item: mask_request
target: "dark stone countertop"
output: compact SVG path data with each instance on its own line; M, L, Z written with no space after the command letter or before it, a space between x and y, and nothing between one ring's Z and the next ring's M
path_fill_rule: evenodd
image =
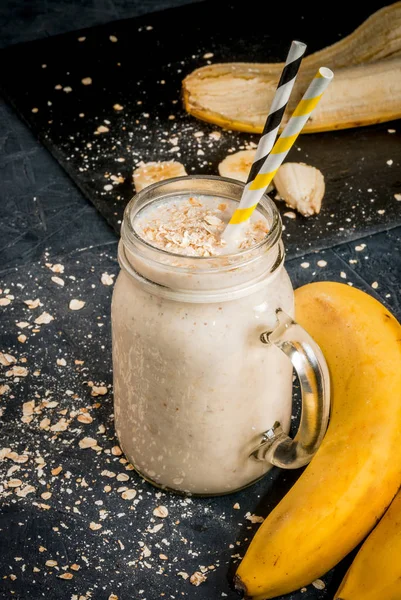
M11 457L0 462L0 598L77 600L87 599L152 600L157 598L232 599L237 597L230 587L228 575L256 527L243 517L248 512L265 515L298 474L274 472L249 490L218 499L187 499L158 492L135 475L119 454L113 428L109 309L112 287L101 283L102 273L117 276L117 238L107 224L7 105L0 103L0 134L1 204L9 218L0 220L1 297L11 301L1 308L1 350L18 358L18 366L28 368L28 374L5 375L14 365L1 367L0 384L11 387L0 396L0 449L11 448ZM294 287L316 280L348 281L383 301L400 320L401 227L287 262L287 267ZM117 0L62 2L3 0L0 9L0 42L2 46L186 3L178 0L152 2ZM313 600L330 598L347 566L346 562L324 578L326 589L319 591L309 585L305 593L296 592L287 598ZM177 573L192 573L204 567L208 581L196 588ZM100 450L78 448L78 441L87 435L96 439ZM168 507L169 517L163 521L152 516L152 510L160 503ZM83 309L73 313L67 306L73 297L86 301ZM108 393L95 397L91 395L91 383L106 386ZM54 320L39 326L31 324L45 310ZM136 491L136 498L128 502L122 496L125 486ZM38 298L43 305L30 309L24 301ZM3 484L10 479L22 480L17 489ZM52 272L51 265L62 264L63 272ZM90 415L85 424L76 418L81 414ZM67 572L74 576L70 581L59 577ZM50 278L63 278L64 287ZM163 528L158 532L151 529L162 522ZM45 564L49 559L58 562L52 567ZM23 419L23 403L35 401L26 407ZM91 529L90 522L102 526Z

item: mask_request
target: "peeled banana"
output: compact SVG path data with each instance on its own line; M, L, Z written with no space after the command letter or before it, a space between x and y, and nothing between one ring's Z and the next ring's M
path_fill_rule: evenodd
M318 68L323 65L335 70L335 77L302 132L313 132L354 127L401 118L401 1L378 10L351 34L338 42L311 55L303 60L282 125L284 126ZM265 64L257 63L226 63L207 66L194 71L183 80L183 99L185 109L197 118L214 123L222 127L257 133L261 133L284 63Z
M401 482L401 457L399 440L401 425L401 326L383 305L363 292L344 284L328 282L319 282L304 286L295 292L296 318L320 346L328 363L332 385L332 415L326 435L316 455L292 488L265 520L257 532L237 570L236 585L248 597L260 600L282 595L309 584L333 567L367 535L393 499ZM376 596L375 600L387 600L386 596Z
M137 192L154 183L171 178L188 175L185 168L182 164L177 161L160 161L154 162L143 163L134 170L133 175L133 179L136 191Z
M320 212L321 205L325 190L325 183L323 174L315 167L301 163L288 163L281 164L273 180L274 185L277 189L278 195L277 199L281 199L285 201L288 206L294 208L304 216L310 216Z
M401 492L399 492L382 519L364 543L358 553L346 575L336 595L334 600L400 600L401 594Z

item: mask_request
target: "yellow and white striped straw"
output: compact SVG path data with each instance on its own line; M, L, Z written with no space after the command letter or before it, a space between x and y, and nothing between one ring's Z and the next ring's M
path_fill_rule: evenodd
M227 241L240 238L242 231L241 225L249 219L286 156L321 98L323 93L333 78L333 73L329 68L321 67L316 74L281 134L254 179L245 186L239 206L234 212L222 236Z

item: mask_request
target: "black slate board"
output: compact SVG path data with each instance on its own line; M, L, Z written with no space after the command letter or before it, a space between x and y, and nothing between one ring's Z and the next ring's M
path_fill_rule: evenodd
M218 164L231 148L236 150L258 141L258 136L223 131L220 140L211 141L209 134L219 128L196 120L183 111L180 99L181 79L195 68L208 63L204 55L213 52L212 62L239 61L275 61L284 59L291 39L299 38L307 43L309 53L336 41L350 32L384 2L366 2L354 15L337 4L335 11L319 15L319 28L316 24L316 4L299 5L286 12L284 25L281 4L269 5L253 1L244 10L244 3L235 0L194 4L135 19L130 19L7 48L1 52L2 72L0 85L5 96L112 226L118 233L124 207L133 193L131 178L132 168L139 161L178 159L186 165L188 172L216 174ZM326 176L327 190L321 215L307 219L297 215L296 219L283 218L286 228L284 235L288 257L300 256L307 251L325 248L401 224L401 206L393 196L401 189L401 135L399 122L356 129L302 136L288 156L288 160L307 162L321 169ZM126 179L123 183L110 182L109 175ZM99 125L105 125L110 131L96 135ZM81 80L89 76L93 82L83 86ZM119 112L113 109L115 103L124 107ZM281 213L289 211L280 202ZM200 131L204 137L193 136Z

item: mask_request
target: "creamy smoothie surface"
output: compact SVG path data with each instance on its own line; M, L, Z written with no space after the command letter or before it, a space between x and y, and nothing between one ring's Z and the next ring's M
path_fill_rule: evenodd
M222 255L251 248L263 240L269 231L268 223L265 217L255 209L249 221L242 226L240 240L233 245L228 246L221 236L233 213L238 204L232 200L203 195L182 195L155 203L139 212L134 222L134 227L137 234L152 246L180 255L206 257Z

